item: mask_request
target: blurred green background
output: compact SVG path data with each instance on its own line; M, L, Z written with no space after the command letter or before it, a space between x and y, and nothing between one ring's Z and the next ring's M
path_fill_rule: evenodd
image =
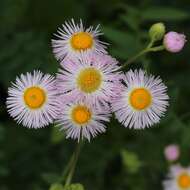
M30 130L17 125L8 115L5 106L8 86L17 75L36 69L55 74L59 65L53 56L50 42L56 29L66 20L74 18L78 21L81 17L87 26L100 23L105 34L102 39L110 43L109 52L122 63L140 50L146 45L148 38L147 31L153 23L162 21L167 25L167 31L172 30L185 33L189 39L190 23L190 0L184 0L91 0L10 0L0 0L0 126L0 190L47 190L51 184L57 181L67 163L75 145L74 141L65 139L53 126L37 130ZM167 51L151 54L138 60L131 68L143 67L153 74L160 75L169 88L170 106L166 115L160 124L150 129L139 131L129 130L121 127L114 118L108 126L107 133L99 136L90 143L86 143L82 150L74 179L74 182L80 182L84 185L86 190L152 190L162 190L162 183L167 173L169 166L163 155L164 147L171 143L179 144L181 151L180 163L186 166L190 164L190 111L189 107L190 93L190 65L189 58L190 46L188 42L185 48L180 54L172 54Z

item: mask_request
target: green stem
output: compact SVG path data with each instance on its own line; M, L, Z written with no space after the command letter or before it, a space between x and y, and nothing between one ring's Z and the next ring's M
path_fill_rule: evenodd
M75 170L78 159L80 153L81 145L82 141L80 140L76 147L76 149L74 153L74 157L70 170L66 179L65 186L69 185L71 183Z
M75 152L74 152L71 157L66 167L63 172L62 176L60 178L60 182L64 181L72 165L74 161L75 156Z
M148 52L149 50L150 49L145 49L141 51L137 54L128 60L124 65L124 66L127 65L131 64L132 63L137 59Z
M141 51L137 54L128 60L120 69L121 70L122 70L128 66L128 65L132 63L137 59L143 55L149 52L153 52L160 51L164 50L165 48L163 45L154 47L149 47L152 45L152 41L147 47L146 49L145 47L145 49Z
M149 52L154 52L161 51L165 49L164 45L159 46L153 47L149 49Z
M152 38L146 49L147 49L151 48L154 44L155 43L155 39L153 38Z

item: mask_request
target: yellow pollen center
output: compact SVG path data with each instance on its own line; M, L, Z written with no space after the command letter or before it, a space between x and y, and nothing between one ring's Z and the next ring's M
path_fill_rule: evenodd
M129 99L131 105L134 109L138 110L142 110L147 108L151 103L151 99L152 99L151 95L149 91L143 88L136 88L138 89L134 89L131 93Z
M86 93L91 93L99 89L100 85L101 85L102 79L101 73L97 70L93 68L89 68L82 70L79 74L79 75L77 79L77 84L81 91L82 91Z
M72 111L72 118L76 123L82 125L80 124L84 124L88 122L91 118L91 113L89 109L85 106L76 106Z
M43 89L42 89L38 87L31 87L27 89L26 89L24 93L24 99L25 103L29 108L33 109L37 109L41 107L44 103L46 99L46 95Z
M89 33L85 32L81 32L74 34L71 38L71 46L76 50L86 50L92 47L93 43L93 38Z
M190 176L186 173L184 173L180 175L178 179L178 184L180 187L181 188L185 188L183 189L190 188Z

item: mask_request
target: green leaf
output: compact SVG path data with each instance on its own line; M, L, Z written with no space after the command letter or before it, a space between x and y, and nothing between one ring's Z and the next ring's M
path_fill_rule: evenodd
M120 19L124 21L130 28L136 32L139 30L140 20L140 15L139 17L140 13L139 10L135 7L123 4L125 5L122 6L124 6L126 10L126 14L120 16Z
M110 41L114 43L114 45L112 45L113 49L111 49L111 53L113 53L113 56L117 56L117 57L125 59L130 57L132 56L141 49L142 49L140 41L134 34L127 31L126 32L107 26L108 27L103 27L103 31L105 35Z
M171 20L175 21L182 20L189 18L189 14L186 12L182 10L174 8L163 7L159 6L161 7L150 7L146 9L143 12L142 10L142 14L141 16L143 20L166 20L173 21Z
M61 185L63 184L55 183L57 184L52 184L49 190L64 190L63 186Z
M72 184L70 185L69 185L65 187L64 186L64 190L84 190L84 189L83 185L79 184Z
M124 32L120 30L112 28L113 27L105 26L107 27L103 27L103 31L106 37L116 44L124 46L129 46L126 44L133 42L135 38L135 36L132 36L134 35L130 33L126 31L127 32Z
M135 153L127 151L128 150L122 150L121 153L123 164L130 173L136 173L138 171L142 164L139 159L138 157Z
M121 15L120 18L122 20L133 30L136 31L138 31L139 27L139 23L138 23L137 19L131 16L125 15Z

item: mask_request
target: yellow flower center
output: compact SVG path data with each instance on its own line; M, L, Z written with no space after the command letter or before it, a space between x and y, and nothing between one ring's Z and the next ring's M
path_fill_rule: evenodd
M77 84L81 91L85 92L86 93L91 93L99 89L100 86L102 81L102 77L100 71L97 70L93 68L89 68L82 70L79 74L79 75L77 79Z
M33 109L37 109L41 107L44 103L46 99L46 95L43 89L42 89L38 87L31 87L27 89L26 89L24 93L24 99L25 103L29 108Z
M71 46L76 50L85 50L90 49L93 45L93 38L89 33L85 32L81 32L74 34L71 38Z
M180 175L178 179L178 184L180 188L185 188L183 189L190 188L190 176L186 173L184 173Z
M87 123L91 118L91 113L89 109L85 106L79 106L81 105L77 106L72 110L71 116L72 114L72 119L73 119L75 123L79 124L79 125Z
M137 88L133 90L130 95L129 100L132 107L137 110L141 110L145 109L151 104L151 100L152 98L150 92L144 88Z

